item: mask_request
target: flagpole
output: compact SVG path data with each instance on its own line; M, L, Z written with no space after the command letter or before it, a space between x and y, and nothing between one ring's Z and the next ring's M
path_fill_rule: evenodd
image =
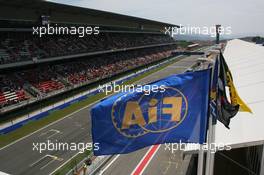
M209 175L213 175L214 171L214 167L215 155L217 148L215 144L211 145L215 147L212 148L214 149L212 153L211 151L210 159L209 168L210 166ZM215 135L216 125L213 121L213 117L211 113L210 112L211 117L210 117L212 121L211 126L211 143L215 143ZM219 60L219 55L217 55L216 58L217 59Z
M210 112L208 124L207 143L207 147L206 162L206 166L205 175L213 175L214 157L215 156L213 152L214 150L211 151L211 145L213 145L214 144L211 144L215 142L215 126L213 122L213 116L211 112L211 99L210 97L209 110ZM213 79L215 71L214 69L215 67L215 62L213 65L211 77L211 89L213 85ZM216 59L218 59L219 54L218 56L217 54Z
M212 153L211 152L210 163L210 173L209 171L210 175L213 175L214 171L214 163L215 157L216 147L214 147L214 149ZM215 143L215 124L212 124L212 141L211 139L212 143Z
M203 175L203 171L204 159L204 155L203 144L200 144L199 147L198 162L197 171L197 175Z
M210 171L211 157L211 152L210 145L213 145L211 144L212 142L212 128L213 122L211 113L210 112L208 131L208 136L207 140L208 138L207 147L206 162L206 168L205 175L210 175Z
M211 172L210 169L210 165L212 164L211 159L210 147L211 143L212 143L212 138L214 141L213 132L213 127L214 129L213 122L213 115L212 117L210 106L209 106L208 107L208 111L210 111L209 119L208 124L207 141L207 146L209 146L207 149L206 160L206 170L205 174L207 175ZM197 175L203 175L204 159L204 148L203 150L204 145L203 144L199 144L198 162L197 169ZM210 89L212 89L213 83L214 72L215 62L214 63L212 66L211 78L210 83ZM211 96L210 95L209 104L210 105L211 100Z

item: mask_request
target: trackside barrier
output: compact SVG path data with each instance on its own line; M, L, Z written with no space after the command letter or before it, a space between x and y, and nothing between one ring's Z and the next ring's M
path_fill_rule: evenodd
M39 113L28 118L24 120L20 121L16 123L12 123L12 124L4 128L1 128L0 133L0 135L6 134L15 130L21 127L31 121L33 121L41 119L48 116L51 113L57 110L61 110L71 105L72 104L79 102L99 93L100 92L98 88L97 89L89 90L87 94L80 96L67 102L63 102L63 104L59 104L59 105L55 107L55 106L50 109L47 110ZM178 58L179 56L177 57L173 57L170 59L164 61L156 65L154 65L127 76L126 76L115 81L116 84L120 84L133 78L140 75L157 67L161 65L169 62Z

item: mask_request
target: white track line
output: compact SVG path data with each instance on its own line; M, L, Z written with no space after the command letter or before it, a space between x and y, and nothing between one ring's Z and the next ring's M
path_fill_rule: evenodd
M102 175L114 162L119 158L120 154L118 154L112 161L108 163L108 164L104 169L100 170L99 175Z

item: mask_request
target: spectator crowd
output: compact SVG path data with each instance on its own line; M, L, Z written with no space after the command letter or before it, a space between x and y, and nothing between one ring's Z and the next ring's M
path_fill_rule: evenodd
M174 43L172 38L166 35L145 33L124 33L106 32L81 38L74 35L49 35L41 37L35 36L30 32L1 32L0 39L0 65L9 64L27 61L33 61L36 59L43 59L61 56L69 56L84 53L89 53L108 50L109 51L120 49L135 48L131 50L115 52L107 54L102 54L95 56L91 56L84 58L74 58L63 61L63 63L52 62L42 65L39 64L33 67L16 68L9 72L7 71L0 73L0 107L8 106L23 101L33 98L37 98L48 95L50 93L65 90L69 87L73 87L85 83L89 83L118 74L119 73L169 57L176 46L172 45L154 47L154 45ZM152 47L137 49L134 47L147 46L153 45Z
M41 37L36 36L29 32L1 32L0 39L0 64L4 64L13 63L24 61L33 61L37 59L42 59L61 56L75 55L77 54L94 52L99 51L111 50L129 48L157 44L170 43L175 41L172 38L166 35L156 34L122 33L101 33L97 35L92 35L85 37L81 38L75 35L49 35Z

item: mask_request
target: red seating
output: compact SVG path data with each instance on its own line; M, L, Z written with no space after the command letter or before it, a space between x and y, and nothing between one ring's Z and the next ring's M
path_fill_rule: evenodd
M0 93L0 105L5 103L6 101L5 97L1 91Z
M50 80L48 81L42 82L38 84L35 85L37 89L38 88L41 92L45 93L48 93L52 91L61 89L65 86L61 83L56 81Z
M15 103L26 100L29 98L25 93L24 90L19 90L17 91L12 91L0 92L0 105L4 105L10 103Z
M88 80L88 77L87 76L82 74L78 75L79 74L73 74L75 75L71 75L67 78L70 83L74 84L78 84L84 82Z

